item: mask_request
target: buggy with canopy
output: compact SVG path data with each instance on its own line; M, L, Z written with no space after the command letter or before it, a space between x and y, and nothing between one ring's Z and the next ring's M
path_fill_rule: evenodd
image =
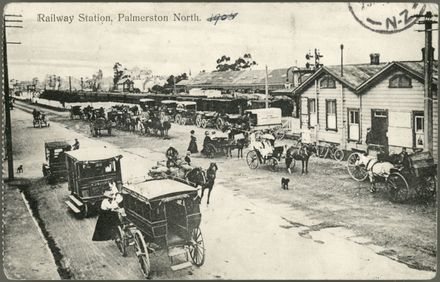
M194 265L199 266L203 265L205 258L205 251L203 237L199 227L201 222L200 199L197 192L198 190L182 181L167 179L153 179L123 187L121 192L123 197L122 204L125 212L121 214L121 223L118 228L115 240L119 250L123 256L127 256L127 247L133 246L142 271L145 277L149 276L151 268L149 253L159 250L166 250L171 263L171 270L178 270L191 266L190 257Z
M110 150L104 148L100 149L83 149L66 152L66 162L68 174L68 189L71 194L68 201L65 202L70 209L76 214L79 214L85 217L91 214L92 208L99 206L103 198L104 191L108 189L109 183L114 182L118 184L122 182L120 160L123 156L115 154Z

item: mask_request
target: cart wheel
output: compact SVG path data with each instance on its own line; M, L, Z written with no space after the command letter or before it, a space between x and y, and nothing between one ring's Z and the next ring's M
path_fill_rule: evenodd
M246 156L246 161L249 167L249 168L254 169L258 168L259 162L257 154L255 150L252 150L251 152L250 150Z
M83 203L83 207L81 215L84 219L85 218L89 216L90 216L90 204L88 203Z
M356 152L351 154L348 158L347 163L347 168L350 175L353 179L360 182L365 180L368 176L368 172L365 167L365 165L359 163L360 158L359 153Z
M224 128L224 123L225 123L223 119L222 118L218 118L216 122L216 129L218 130L222 130L223 126Z
M267 163L269 167L272 171L276 171L277 170L278 160L275 158L271 157L268 161Z
M206 119L202 119L201 122L201 126L202 128L206 128L208 124L208 121Z
M195 123L197 127L201 127L201 123L202 119L201 115L197 115L196 118Z
M335 150L335 151L333 155L334 159L338 161L342 161L343 160L345 155L343 150L339 149Z
M150 263L149 256L146 244L143 236L141 232L139 231L135 231L134 235L135 245L135 252L138 259L141 270L145 277L146 278L148 278L150 273Z
M191 233L191 241L189 246L189 250L191 258L195 265L199 267L203 265L205 260L205 254L204 243L202 235L200 228L194 228Z
M127 253L126 251L127 241L126 235L121 226L118 226L118 228L115 235L115 242L122 256L125 257Z
M276 139L281 140L283 140L285 137L285 132L280 130L281 131L278 131L275 133L276 137Z
M397 172L395 172L390 174L387 180L387 191L391 201L399 203L405 202L408 199L409 195L409 186L406 180L403 175Z
M426 176L428 177L424 177L418 178L417 182L415 186L415 190L419 198L426 199L428 199L434 196L436 192L437 186L437 176Z

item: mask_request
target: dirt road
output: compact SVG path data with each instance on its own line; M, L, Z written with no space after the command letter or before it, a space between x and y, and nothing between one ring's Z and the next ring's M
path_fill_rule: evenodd
M312 159L309 167L311 171L307 176L300 176L297 169L291 176L291 190L281 190L279 186L280 177L288 175L283 171L273 173L261 168L251 172L243 160L218 158L219 169L217 182L209 206L204 202L202 206L202 228L206 249L206 264L201 267L172 272L165 254L152 258L153 278L206 279L216 278L233 279L275 279L279 278L302 279L426 279L434 276L436 251L435 222L435 203L416 203L405 205L394 205L384 198L383 194L369 195L365 183L356 183L349 178L342 165L334 162ZM181 153L185 151L189 138L190 127L173 126L170 141L152 137L142 137L129 133L116 131L117 136L98 139L88 137L88 129L84 122L67 120L65 113L51 115L51 128L36 129L30 128L32 116L19 110L13 110L14 150L16 163L24 164L26 177L36 180L41 177L41 162L44 157L44 140L80 138L81 147L105 147L120 152L124 157L122 163L124 180L143 177L151 166L163 158L164 152L169 145L176 147ZM121 258L113 242L99 243L90 241L96 218L78 220L68 213L64 204L67 194L66 183L47 187L42 181L36 181L29 193L38 203L38 209L48 231L55 240L64 257L63 264L74 279L140 279L141 275L135 257ZM193 162L206 168L211 161L194 155ZM200 145L204 131L196 129Z

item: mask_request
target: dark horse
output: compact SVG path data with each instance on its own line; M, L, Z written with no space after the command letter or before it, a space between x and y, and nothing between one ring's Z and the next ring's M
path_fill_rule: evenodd
M296 160L300 160L302 164L302 174L306 173L307 175L308 171L308 164L310 156L314 153L316 153L316 150L314 146L310 144L301 144L300 147L296 147L292 146L287 150L286 155L286 164L288 169L290 166L289 160L292 161L292 159Z
M160 130L161 136L168 136L168 132L171 127L171 122L167 121L162 122L159 117L153 117L144 122L143 123L145 129L145 133L149 133L151 132L156 135Z
M206 171L206 172L201 168L195 168L188 172L185 177L187 181L191 184L196 187L201 186L202 191L201 195L201 199L203 199L204 191L205 189L209 189L208 194L207 204L209 204L210 195L212 190L213 189L216 177L216 173L218 169L216 163L211 163L209 167Z

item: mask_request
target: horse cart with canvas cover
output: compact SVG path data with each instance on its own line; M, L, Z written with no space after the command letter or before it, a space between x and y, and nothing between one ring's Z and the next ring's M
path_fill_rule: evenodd
M45 158L48 164L43 164L43 174L47 179L49 183L56 181L63 180L67 180L67 173L66 158L65 153L71 150L72 146L68 142L64 141L51 141L49 142L45 142Z
M197 107L197 103L193 101L177 101L176 112L176 114L174 118L174 122L180 125L190 125L195 124L197 113L196 115Z
M263 108L261 109L254 109L245 111L245 115L247 118L249 123L250 131L255 133L257 138L262 135L266 133L270 133L274 135L277 139L283 139L285 135L285 132L283 128L282 117L282 112L280 108Z
M199 227L201 222L200 200L197 189L181 181L166 179L153 179L130 185L123 186L122 191L123 199L122 203L124 211L121 215L121 223L118 227L115 241L122 256L126 256L128 247L133 246L142 271L145 277L149 277L151 266L149 254L159 250L166 250L170 261L172 270L177 270L192 266L190 259L194 265L199 266L203 265L205 258L205 249L202 234Z
M116 155L109 150L104 148L100 149L83 149L66 152L66 160L68 175L68 189L71 194L66 202L67 206L75 213L85 217L91 214L93 208L99 207L102 200L104 191L108 189L109 183L114 182L118 184L122 183L120 159L123 157L120 155Z
M83 118L83 112L81 108L81 106L77 105L73 106L72 106L70 110L70 117L71 119L75 119L75 117L79 117L77 118L81 119Z
M101 136L101 131L106 129L108 136L111 136L112 131L112 127L113 125L111 121L103 117L100 117L92 121L90 121L90 131L93 137L100 136Z
M356 150L348 157L347 164L348 171L352 178L358 181L363 181L369 177L373 184L375 177L381 178L386 184L387 193L391 201L401 203L406 201L413 197L425 200L435 196L438 181L437 176L437 165L429 152L417 152L408 155L405 151L399 154L394 154L389 156L376 158L365 156L365 151ZM374 170L375 166L379 167L386 164L390 167L389 173L379 173Z

